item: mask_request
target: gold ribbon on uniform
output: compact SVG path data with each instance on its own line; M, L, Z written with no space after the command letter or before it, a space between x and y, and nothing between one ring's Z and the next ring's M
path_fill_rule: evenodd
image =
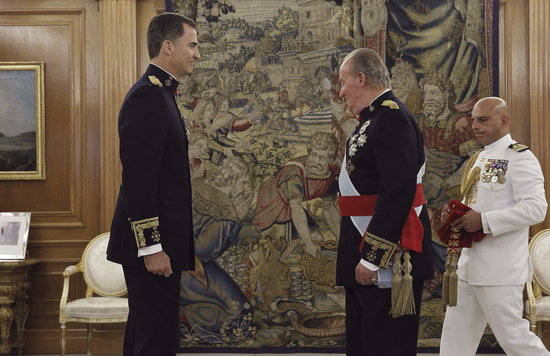
M464 198L464 204L469 205L475 202L475 198L477 194L477 184L480 178L480 167L475 167L472 169L473 166L476 161L480 151L474 153L470 159L466 163L464 172L462 176L460 190L461 194Z

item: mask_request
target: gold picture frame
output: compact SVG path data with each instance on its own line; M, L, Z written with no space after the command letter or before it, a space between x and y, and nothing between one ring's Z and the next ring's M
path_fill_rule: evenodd
M44 62L0 62L0 180L46 180L45 161L45 122L44 99Z

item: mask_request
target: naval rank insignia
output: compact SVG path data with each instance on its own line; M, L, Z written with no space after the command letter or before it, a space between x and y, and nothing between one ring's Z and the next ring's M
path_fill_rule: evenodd
M528 146L518 143L514 143L507 146L517 152L522 152L528 150L529 148Z

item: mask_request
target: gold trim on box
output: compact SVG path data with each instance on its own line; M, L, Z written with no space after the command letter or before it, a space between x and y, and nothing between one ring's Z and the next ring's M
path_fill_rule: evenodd
M152 229L151 238L152 242L156 243L160 243L159 220L157 216L153 218L149 218L137 221L132 221L131 224L136 240L137 247L140 248L148 246L146 237L144 233L145 230Z
M0 180L46 180L45 161L45 128L44 89L44 62L0 62L0 71L35 71L35 116L36 140L35 148L36 171L0 171ZM1 127L0 132L2 132Z
M395 251L397 244L367 232L364 237L366 243L371 246L369 251L366 252L367 261L378 265L382 268L387 268ZM383 250L383 254L378 264L377 257L379 255L379 250Z

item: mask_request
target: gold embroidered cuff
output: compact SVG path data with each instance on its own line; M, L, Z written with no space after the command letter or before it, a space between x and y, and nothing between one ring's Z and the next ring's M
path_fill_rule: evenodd
M379 266L382 268L387 268L396 249L397 244L377 236L368 232L364 236L364 241L367 246L370 246L370 250L369 250L362 254L367 261Z
M148 246L155 244L160 243L159 220L157 216L153 218L149 218L137 221L132 221L131 225L136 241L137 247L140 248Z

